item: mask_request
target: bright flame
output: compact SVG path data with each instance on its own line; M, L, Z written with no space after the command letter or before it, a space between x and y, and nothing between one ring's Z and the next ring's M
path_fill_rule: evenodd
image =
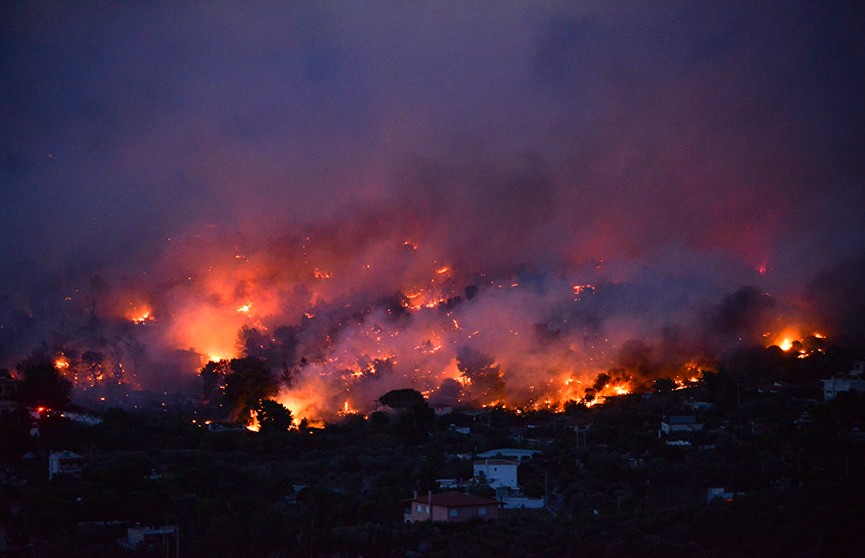
M250 418L246 425L246 429L255 432L259 432L261 427L256 411L252 411Z

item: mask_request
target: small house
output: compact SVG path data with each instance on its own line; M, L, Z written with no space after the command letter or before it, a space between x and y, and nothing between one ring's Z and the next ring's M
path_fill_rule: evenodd
M483 478L491 488L496 488L503 487L517 489L517 470L518 466L517 462L503 459L485 459L481 461L475 461L474 466L474 476L477 480Z
M85 464L86 460L83 456L66 450L60 451L52 451L49 456L49 466L48 470L49 476L49 481L58 475L67 475L76 476L80 475Z
M455 492L429 493L425 496L420 497L416 495L410 502L410 509L405 513L404 518L407 523L413 523L423 521L464 522L476 517L483 519L492 520L498 517L501 505L497 500Z
M696 417L692 415L666 415L662 417L659 432L659 438L663 434L670 435L676 433L691 433L703 431L703 424L698 422Z

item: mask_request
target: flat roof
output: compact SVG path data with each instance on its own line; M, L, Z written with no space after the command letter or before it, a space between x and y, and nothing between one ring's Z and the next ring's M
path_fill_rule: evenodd
M499 505L498 501L494 499L476 496L458 492L450 492L436 493L431 495L419 496L412 499L412 502L425 504L430 503L435 506L452 507L461 507L485 505Z

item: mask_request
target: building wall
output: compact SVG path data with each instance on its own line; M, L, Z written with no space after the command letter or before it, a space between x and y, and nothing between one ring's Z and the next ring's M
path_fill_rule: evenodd
M499 509L497 504L492 504L472 506L454 506L450 507L435 505L430 506L425 502L412 501L410 512L406 515L406 519L412 523L431 520L433 521L454 522L462 522L467 521L475 517L480 517L486 519L493 519L497 518Z
M865 380L854 379L850 378L833 378L821 380L824 384L824 399L829 400L835 398L838 394L838 393L850 391L865 392Z
M423 503L416 501L412 501L410 512L407 519L413 523L421 521L426 521L431 518L430 507L427 503Z
M480 517L484 519L495 519L498 515L498 505L491 505L450 507L438 506L433 505L433 512L432 517L433 521L464 522L476 517Z
M486 478L488 484L494 488L500 487L517 488L517 465L514 463L489 462L476 462L474 465L474 476L478 477L482 475Z

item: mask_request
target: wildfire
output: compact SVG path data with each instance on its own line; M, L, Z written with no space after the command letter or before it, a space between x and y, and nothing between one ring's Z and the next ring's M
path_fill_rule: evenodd
M826 337L823 333L816 331L809 335L802 335L799 329L787 328L779 335L773 335L770 332L763 335L770 340L767 347L776 346L786 353L796 352L797 358L806 358L815 354L824 352L824 344Z
M130 303L130 308L126 315L127 319L137 325L141 325L154 320L151 307L138 307Z
M257 412L252 410L249 420L246 425L246 429L255 432L259 432L261 428L260 421L259 423Z
M55 359L54 364L55 368L61 371L69 370L70 366L70 362L65 356L61 355Z
M569 400L595 406L618 396L651 391L656 371L631 370L617 361L621 344L645 331L649 340L659 325L623 310L619 321L593 316L611 291L604 273L533 280L532 275L505 269L489 275L420 242L403 230L396 236L375 240L371 247L356 246L355 235L346 234L337 240L305 235L279 245L285 255L233 249L207 254L207 261L175 262L179 280L170 292L157 294L130 290L122 294L116 316L140 325L154 321L154 308L138 301L158 301L158 324L141 330L126 328L146 339L168 340L170 346L219 362L248 354L265 360L282 382L277 400L291 411L296 424L303 418L324 420L342 414L372 412L376 399L389 389L410 387L445 405L506 405L513 410L562 410ZM822 333L802 335L811 328L778 328L762 341L802 358L821 350ZM85 379L111 377L111 366L135 363L124 353L102 369L84 363L83 351L67 351L72 360L58 357L57 368ZM699 381L700 368L689 364L674 372L666 362L662 377L668 382L663 389L687 389ZM252 416L249 429L258 429L258 417ZM481 354L475 363L463 351Z

